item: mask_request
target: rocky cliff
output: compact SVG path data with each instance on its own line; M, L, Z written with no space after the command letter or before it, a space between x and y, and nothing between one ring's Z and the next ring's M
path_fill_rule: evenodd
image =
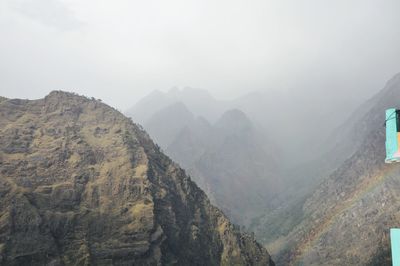
M41 100L0 100L0 265L273 265L267 251L250 236L241 233L218 209L211 205L206 196L175 163L165 156L142 129L114 109L98 101L56 90Z

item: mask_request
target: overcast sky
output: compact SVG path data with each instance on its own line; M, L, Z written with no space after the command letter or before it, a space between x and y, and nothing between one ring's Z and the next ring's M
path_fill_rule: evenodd
M390 77L400 71L400 0L278 0L274 1L244 0L140 0L0 0L0 95L15 98L41 98L53 89L62 89L100 98L112 105L123 110L154 89L167 90L173 86L189 86L206 89L219 99L230 98L255 90L285 90L292 92L312 93L316 97L350 97L362 100L379 90Z

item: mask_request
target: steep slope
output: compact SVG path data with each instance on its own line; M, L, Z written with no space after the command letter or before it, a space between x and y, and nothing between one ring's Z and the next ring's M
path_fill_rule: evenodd
M0 103L0 265L176 265L273 265L267 252L251 237L238 231L218 209L212 206L204 193L185 175L184 171L159 151L145 132L117 111L97 101L68 93L57 91L39 100L5 100Z
M389 81L385 88L363 107L369 109L357 112L357 120L347 126L354 129L352 139L361 138L352 146L358 150L349 158L322 183L306 201L303 207L303 220L291 233L275 242L270 247L286 243L286 248L279 259L280 263L289 262L293 264L302 263L306 265L390 265L390 253L389 228L400 226L400 217L399 213L400 205L400 166L396 164L388 165L384 163L385 155L385 130L383 123L385 118L384 110L390 107L400 107L400 74Z
M324 144L326 150L328 151L320 157L318 163L324 165L325 170L333 170L341 164L358 150L365 139L370 134L383 124L382 121L381 113L385 108L391 104L394 106L399 105L397 101L398 97L396 90L400 81L400 76L396 75L392 79L388 81L384 89L361 105L352 113L348 119L329 135Z

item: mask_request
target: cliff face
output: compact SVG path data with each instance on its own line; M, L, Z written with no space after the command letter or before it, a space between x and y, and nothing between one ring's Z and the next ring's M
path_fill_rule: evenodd
M33 101L23 100L5 100L0 102L0 265L7 265L113 265L255 265L273 265L269 255L252 237L240 233L218 209L211 205L206 196L175 163L159 151L145 132L117 111L95 100L63 92L53 92L43 99Z

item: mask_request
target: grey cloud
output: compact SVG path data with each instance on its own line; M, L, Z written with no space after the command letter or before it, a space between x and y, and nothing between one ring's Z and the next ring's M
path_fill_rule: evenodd
M400 15L400 0L341 0L333 1L311 0L217 0L192 1L188 0L153 0L149 1L129 0L7 0L0 2L0 70L3 75L0 79L0 94L8 97L37 98L42 97L53 89L65 89L100 98L118 108L127 109L142 97L156 89L164 91L175 85L197 87L209 90L213 96L222 99L231 99L252 91L286 90L291 97L303 99L314 105L335 105L345 103L348 107L356 106L377 92L391 76L400 71Z
M20 14L47 26L54 27L60 30L73 30L80 27L84 24L77 19L74 13L70 10L66 4L59 0L12 0L8 2L11 8L20 13Z

